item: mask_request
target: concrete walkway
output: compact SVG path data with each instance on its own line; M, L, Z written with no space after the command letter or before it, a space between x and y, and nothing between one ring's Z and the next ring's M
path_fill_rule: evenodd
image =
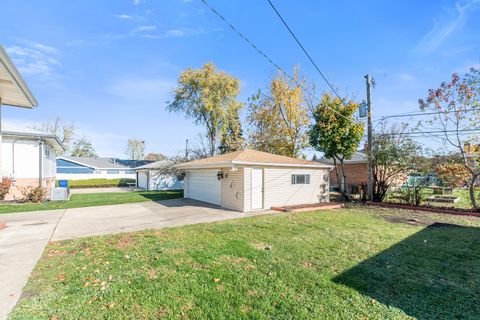
M148 202L118 205L44 211L0 215L1 219L7 222L7 228L0 230L0 319L6 319L18 300L31 272L41 256L45 247L49 241L55 241L99 235L168 227L225 220L272 213L272 211L263 211L247 214L222 209L216 206L188 199L177 199L158 202Z

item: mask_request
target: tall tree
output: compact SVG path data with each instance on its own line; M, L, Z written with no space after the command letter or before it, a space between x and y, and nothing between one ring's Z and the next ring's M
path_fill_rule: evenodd
M182 72L178 80L178 86L174 91L174 100L167 105L167 110L175 112L183 112L187 118L192 118L196 124L205 126L208 143L208 152L212 157L217 151L221 133L225 131L229 124L230 108L239 109L242 105L236 100L240 90L240 83L238 79L222 71L218 71L216 67L213 63L207 63L200 69L194 69L190 68Z
M80 157L97 157L96 151L95 150L92 144L87 138L84 137L77 140L73 143L73 147L72 149L71 156Z
M127 145L125 150L125 154L132 160L141 160L144 158L145 142L144 140L133 138L129 139L128 140Z
M76 130L74 124L71 122L65 122L62 118L58 117L51 121L44 121L40 125L36 125L33 129L44 132L52 134L57 136L65 148L65 153L69 152L72 146L71 145L75 136L75 132Z
M463 164L470 174L469 184L468 182L470 199L473 208L478 209L478 207L475 196L475 186L480 174L480 143L478 134L468 129L477 128L480 120L480 69L472 68L462 78L456 73L453 74L449 82L442 82L440 86L436 89L429 89L427 98L419 100L420 109L423 111L434 111L439 113L432 120L425 123L430 127L433 125L442 128L444 140L456 150L461 156Z
M388 127L386 123L382 123L379 130L377 130L373 136L371 155L372 159L373 187L373 201L379 202L383 201L387 193L393 184L404 183L409 173L413 172L415 168L416 159L420 158L421 147L405 133L408 126L405 124L395 124Z
M306 82L300 75L298 68L293 67L293 80L285 76L279 72L271 81L268 94L264 94L261 90L250 99L248 121L250 125L249 132L249 143L255 149L267 152L294 157L298 157L303 149L307 146L308 140L307 130L310 122L308 115L308 108L304 96L304 92L303 88Z
M220 143L219 148L220 153L223 154L236 151L243 149L245 145L245 141L243 137L243 132L239 115L239 111L238 108L234 108L232 107L229 112L228 121L227 126L223 130Z
M339 184L340 190L347 199L351 199L347 187L347 178L344 164L344 160L351 158L358 148L364 132L364 124L356 120L354 115L359 106L356 102L350 101L344 104L339 98L333 98L330 94L326 93L322 95L321 102L314 108L313 113L314 122L309 131L309 135L310 145L319 151L323 152L326 158L332 158L335 166L335 170ZM337 166L338 162L340 164L343 178L341 181Z

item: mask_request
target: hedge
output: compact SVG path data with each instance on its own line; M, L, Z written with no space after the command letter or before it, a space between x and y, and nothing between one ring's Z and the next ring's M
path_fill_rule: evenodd
M128 183L135 183L135 179L128 179L124 178L114 179L96 179L74 180L69 180L69 188L92 188L115 187L123 187L128 186ZM58 179L56 183L58 187Z

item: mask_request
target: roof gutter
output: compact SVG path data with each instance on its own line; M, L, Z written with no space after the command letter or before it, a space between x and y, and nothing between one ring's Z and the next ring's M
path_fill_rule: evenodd
M319 165L313 164L295 164L273 163L250 162L242 161L225 161L223 162L212 163L200 164L197 165L193 164L185 163L174 165L174 168L181 169L206 169L213 168L230 167L235 167L236 165L243 166L263 166L286 167L304 168L319 169L331 169L335 166L323 164Z

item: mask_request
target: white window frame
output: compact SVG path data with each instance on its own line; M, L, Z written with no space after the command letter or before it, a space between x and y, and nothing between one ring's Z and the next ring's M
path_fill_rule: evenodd
M292 174L291 177L291 184L295 185L296 184L310 184L311 181L310 174ZM299 176L303 176L303 182L299 182L298 179Z

